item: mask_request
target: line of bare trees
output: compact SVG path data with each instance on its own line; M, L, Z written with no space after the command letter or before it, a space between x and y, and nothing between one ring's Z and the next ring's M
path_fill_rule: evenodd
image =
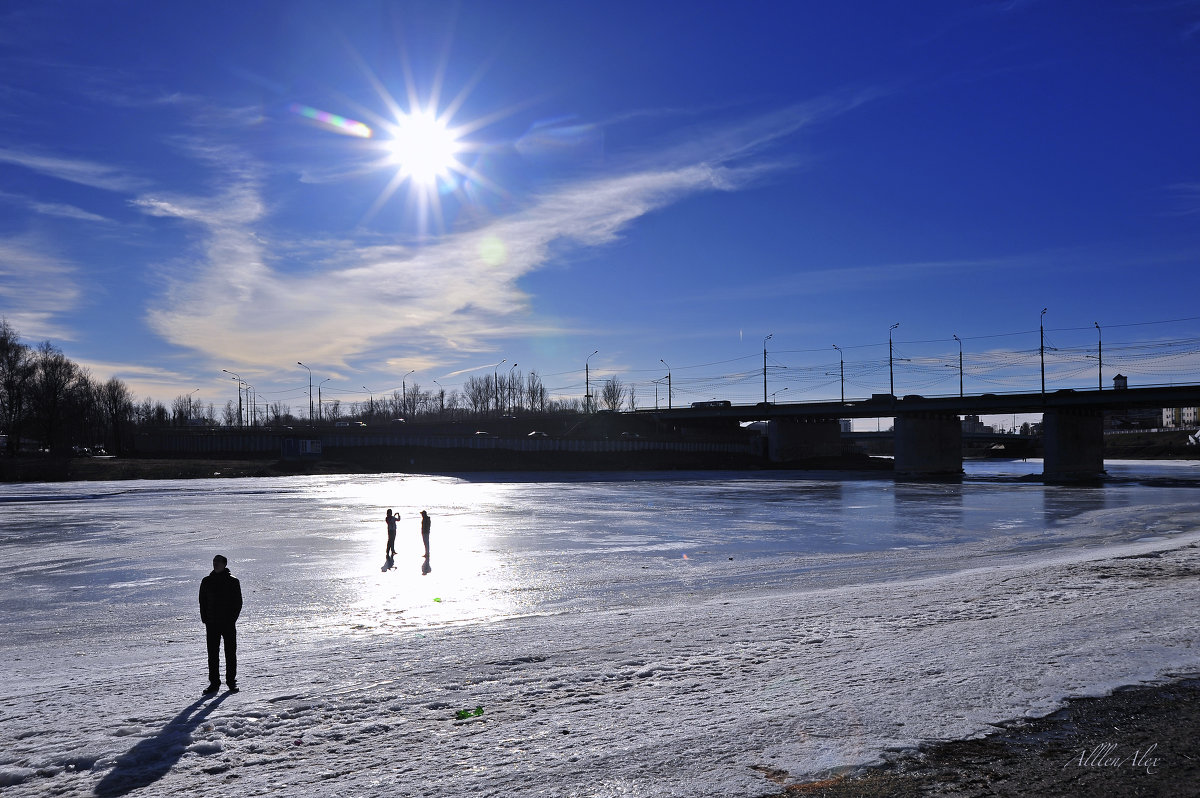
M8 321L0 318L0 434L4 434L4 451L11 456L24 448L64 453L78 447L101 447L118 456L127 449L138 427L186 426L280 426L298 423L287 405L279 402L243 404L229 401L220 409L198 402L191 393L178 395L169 406L149 398L136 401L127 385L116 377L100 383L48 340L34 347L24 344ZM461 390L424 390L416 383L400 391L349 404L336 399L322 403L319 420L357 419L371 424L402 418L410 420L483 418L517 414L579 413L585 409L581 399L551 399L538 373L511 370L507 373L467 378ZM636 395L617 378L613 376L600 386L599 403L608 410L636 409Z

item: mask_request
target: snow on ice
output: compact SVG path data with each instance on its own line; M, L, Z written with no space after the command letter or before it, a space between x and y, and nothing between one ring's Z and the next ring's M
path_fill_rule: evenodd
M1152 488L1130 479L1096 488L1059 488L995 479L969 479L960 485L906 485L876 478L827 482L803 476L635 475L550 482L386 476L18 486L0 492L0 547L7 562L0 643L8 668L0 693L0 785L6 795L307 795L756 796L779 790L768 774L792 782L872 763L926 741L980 736L1007 719L1048 714L1064 699L1197 670L1195 581L1200 571L1200 506L1194 484ZM195 589L217 550L228 555L247 597L239 632L241 692L201 697L206 675ZM387 507L402 513L397 568L382 572ZM428 508L434 518L432 572L422 576L417 511Z

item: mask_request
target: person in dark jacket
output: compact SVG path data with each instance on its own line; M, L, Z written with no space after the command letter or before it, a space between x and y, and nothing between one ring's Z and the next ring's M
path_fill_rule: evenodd
M205 693L215 692L220 688L219 659L221 641L224 639L226 667L226 684L231 691L236 691L237 647L235 624L242 608L242 598L239 580L231 575L227 567L227 558L218 554L213 558L213 571L201 581L199 599L201 618L206 627L208 657L209 685Z
M430 542L431 518L424 509L420 513L422 518L421 525L421 532L424 548L424 557L427 562L430 557Z

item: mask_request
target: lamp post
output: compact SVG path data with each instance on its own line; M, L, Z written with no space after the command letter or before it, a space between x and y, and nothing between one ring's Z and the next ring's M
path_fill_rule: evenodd
M784 387L774 392L770 396L772 403L776 403L775 398L778 393L788 390L788 387Z
M963 351L961 339L955 334L952 338L958 342L960 351L959 356L960 391L960 399L963 398L964 393L963 386Z
M193 401L191 397L201 389L197 388L187 394L187 401L186 405L187 417L186 421L190 421L193 414Z
M889 327L889 392L892 397L895 398L894 382L893 359L893 347L892 332L901 325L897 322Z
M585 358L585 413L590 413L591 402L590 385L590 374L588 362L590 361L590 357L598 353L598 350L595 350Z
M518 365L515 361L510 367L510 369L506 377L506 393L508 397L508 401L511 405L511 400L514 392L512 385L512 373Z
M323 407L321 390L324 383L331 380L333 378L326 378L319 383L318 388L318 402L317 406L318 416L321 421L324 422L323 411Z
M845 404L844 391L844 359L842 349L837 345L833 345L833 348L839 352L839 366L840 384L841 388L840 393L841 402Z
M241 427L243 418L242 403L242 388L243 382L239 375L226 369L222 369L222 372L232 375L233 379L237 380L239 388L238 417L238 426Z
M439 390L439 416L444 414L444 410L445 388L435 379L433 379L434 384L438 386Z
M499 407L499 394L498 371L498 366L506 362L506 358L501 360L501 361L494 365L493 384L493 401L495 409L498 411Z
M773 336L773 332L764 338L763 351L763 394L764 398L763 401L765 405L768 401L767 390L767 351L766 344Z
M407 403L406 380L407 377L415 372L415 369L406 373L402 378L402 409L406 416L410 416L414 414L408 413Z
M313 407L311 393L312 377L310 368L301 362L297 361L297 364L307 369L309 375L308 392L309 413L308 415L309 425L311 428L313 420L312 416L313 412Z
M257 421L256 390L253 386L248 383L246 385L246 396L250 405L249 426L254 427Z
M668 385L668 410L672 409L672 392L671 367L664 360L660 358L660 362L668 369L667 379Z
M1045 347L1044 344L1044 316L1047 312L1047 308L1043 308L1039 317L1039 347L1041 375L1041 392L1044 402L1045 390L1045 379L1044 356Z
M1101 328L1098 322L1094 322L1098 335L1098 390L1103 391L1102 374L1102 333Z

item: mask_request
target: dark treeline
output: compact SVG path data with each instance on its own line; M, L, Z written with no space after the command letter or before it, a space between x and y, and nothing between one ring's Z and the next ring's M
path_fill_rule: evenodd
M178 395L169 406L148 397L137 401L126 384L116 377L100 383L48 340L34 347L22 343L19 335L6 320L0 319L0 434L5 435L4 451L11 456L23 450L63 453L100 447L118 456L130 449L136 430L166 426L285 427L304 422L283 402L261 402L248 391L219 408L196 401L191 393ZM573 414L599 406L618 411L626 404L636 408L636 397L615 376L597 387L599 395L591 397L588 408L581 399L551 399L538 373L511 370L507 373L467 378L461 390L424 390L415 383L391 394L348 403L337 399L321 401L314 409L315 422L358 421L372 425L397 421L425 421L481 419L517 414Z

